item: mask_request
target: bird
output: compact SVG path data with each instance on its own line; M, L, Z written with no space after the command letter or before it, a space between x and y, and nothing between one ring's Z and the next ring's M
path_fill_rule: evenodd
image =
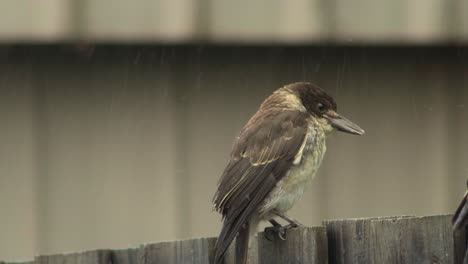
M465 226L466 226L468 219L468 206L467 202L468 198L468 179L467 182L467 189L453 217L452 218L452 224L453 228L455 231L460 229Z
M365 131L356 124L337 113L337 105L334 99L318 86L308 82L298 82L285 85L275 91L263 101L259 108L242 129L234 141L229 162L219 180L213 200L213 209L222 215L222 228L215 245L214 264L222 263L227 250L234 239L236 239L235 259L237 264L246 264L248 257L249 241L254 237L259 221L269 221L273 226L265 229L265 233L273 233L285 240L286 231L303 225L301 223L285 214L301 197L313 179L321 163L326 151L326 140L328 135L335 130L357 135L363 135ZM289 224L282 226L274 217L280 217Z

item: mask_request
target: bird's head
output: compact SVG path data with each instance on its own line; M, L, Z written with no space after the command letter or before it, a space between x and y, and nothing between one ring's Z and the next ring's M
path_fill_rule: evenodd
M351 121L337 113L337 105L334 99L319 87L310 83L300 82L288 85L284 88L296 95L300 100L305 111L306 111L316 118L317 122L321 125L326 132L330 132L335 129L344 132L357 135L362 135L365 133L363 129Z

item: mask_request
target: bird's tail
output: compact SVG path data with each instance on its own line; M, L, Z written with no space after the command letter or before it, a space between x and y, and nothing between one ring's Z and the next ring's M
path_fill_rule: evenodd
M248 253L250 245L250 237L255 235L259 219L253 217L240 226L240 228L236 228L232 229L230 224L226 222L224 224L215 246L215 259L214 263L219 264L223 263L224 256L229 246L234 239L234 235L236 237L235 262L237 264L246 264L248 259Z
M468 191L466 191L462 201L458 207L452 219L453 229L456 230L465 225L468 220L468 206L467 202L468 196Z
M236 238L236 264L246 264L247 262L248 257L249 241L251 233L250 230L250 224L248 221L239 231L238 235Z

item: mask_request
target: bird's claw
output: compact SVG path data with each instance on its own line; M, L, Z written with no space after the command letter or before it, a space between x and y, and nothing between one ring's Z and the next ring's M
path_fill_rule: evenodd
M286 233L288 229L285 229L284 227L280 229L277 234L280 239L284 241L286 240Z
M284 226L279 226L281 227L274 226L268 227L264 229L264 236L267 240L272 241L277 237L281 240L286 240L286 235L288 230L294 228L296 228L301 226L303 225L298 223L296 224L291 224Z
M265 239L267 239L269 241L273 241L275 240L275 236L277 233L277 228L273 227L266 227L264 230L264 235Z

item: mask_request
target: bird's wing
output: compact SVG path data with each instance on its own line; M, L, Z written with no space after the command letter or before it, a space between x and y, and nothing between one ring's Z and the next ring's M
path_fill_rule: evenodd
M282 111L266 116L260 111L251 119L241 132L234 145L231 159L220 180L218 188L213 201L216 210L222 214L224 218L223 228L217 242L216 249L216 259L221 259L229 245L242 227L248 220L267 196L281 179L296 160L300 159L306 141L307 123L308 114L298 111Z

